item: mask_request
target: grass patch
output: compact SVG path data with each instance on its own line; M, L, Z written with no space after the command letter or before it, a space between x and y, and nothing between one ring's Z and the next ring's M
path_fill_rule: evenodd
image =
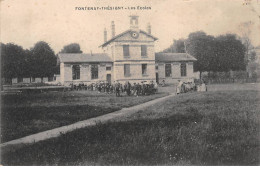
M66 125L79 121L109 113L123 108L128 107L142 103L167 95L166 93L160 93L155 95L138 97L117 97L113 94L109 95L108 94L86 91L75 91L71 92L56 92L29 94L12 94L2 95L1 125L1 142L5 142L25 136L47 130Z
M167 101L160 105L156 105L128 117L123 121L111 122L103 124L99 123L95 126L79 129L56 138L40 142L14 150L6 150L2 151L2 164L5 165L259 165L260 140L259 139L259 93L255 91L226 91L224 92L214 92L185 94L177 96L172 100Z

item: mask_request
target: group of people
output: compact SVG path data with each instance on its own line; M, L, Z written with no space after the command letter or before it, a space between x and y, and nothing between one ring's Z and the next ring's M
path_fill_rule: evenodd
M200 84L196 84L193 82L183 82L180 80L178 80L178 84L176 88L176 94L185 93L192 91L198 91L200 92L207 91L207 87L204 81L203 80L198 83Z
M118 97L123 96L121 95L134 96L142 96L154 94L158 91L158 85L156 82L150 81L148 84L145 80L140 83L131 83L127 81L125 83L121 83L118 81L116 81L112 84L109 83L105 81L100 81L98 82L89 84L85 84L82 82L75 84L71 83L70 86L71 90L83 90L98 91L99 93L103 92L104 93L110 94L114 94ZM185 93L193 91L198 91L202 92L203 91L207 91L207 87L203 80L196 84L193 82L183 82L180 80L178 80L178 84L176 88L176 94Z
M129 96L133 95L134 96L148 95L155 94L158 90L158 85L152 81L149 82L151 83L146 83L146 81L144 81L140 83L135 83L131 84L130 82L121 83L118 81L117 81L112 84L109 83L104 81L99 81L101 82L94 83L88 84L90 85L85 84L82 82L78 84L74 84L72 83L70 84L71 90L83 90L98 91L99 93L103 92L109 94L115 93L117 97L119 97L125 94Z

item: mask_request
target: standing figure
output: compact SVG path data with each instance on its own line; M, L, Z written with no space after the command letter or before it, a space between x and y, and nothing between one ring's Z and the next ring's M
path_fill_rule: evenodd
M179 82L176 88L176 94L180 94L182 91L183 86L183 82L180 80L177 81Z
M121 85L119 82L119 84L120 88L119 86L120 93L123 93L124 92L124 88L122 83ZM121 95L120 94L120 96L121 96Z
M120 83L118 81L115 85L116 96L119 97L120 97Z
M156 93L158 92L158 86L157 81L154 85L155 94Z
M140 95L141 91L141 87L139 83L137 83L136 88L137 92L136 90L137 97Z
M201 90L202 92L207 91L207 87L204 81L202 81L201 88Z
M141 91L142 95L145 95L145 85L142 81L141 83Z
M127 95L130 96L131 92L131 85L128 81L126 87L126 89Z

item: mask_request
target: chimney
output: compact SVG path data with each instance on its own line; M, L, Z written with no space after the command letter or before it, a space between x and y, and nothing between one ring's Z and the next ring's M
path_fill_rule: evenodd
M138 17L140 16L133 15L129 16L130 18L130 29L138 29Z
M150 34L151 34L151 26L149 22L147 25L147 33Z
M104 30L104 43L107 42L107 31L105 27Z
M115 36L115 25L113 20L111 23L111 24L112 38Z

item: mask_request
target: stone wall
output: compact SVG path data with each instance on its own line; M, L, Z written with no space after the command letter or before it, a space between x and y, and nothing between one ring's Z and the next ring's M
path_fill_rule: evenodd
M116 62L114 66L114 75L116 80L121 81L139 82L144 81L144 80L151 81L151 80L155 81L155 64L153 61L147 62L142 61L138 62L120 62ZM126 77L125 78L124 71L124 64L130 64L130 76ZM147 64L147 73L146 75L142 75L142 64Z
M186 62L186 70L187 76L182 77L181 75L181 71L180 67L181 63L179 62L173 62L169 63L167 62L167 64L171 64L171 68L172 72L171 77L165 77L165 65L166 63L158 63L158 67L159 83L160 83L164 80L166 84L173 84L178 82L178 80L187 81L194 81L195 75L194 76L193 66L193 62Z
M80 65L80 80L85 81L90 81L91 77L90 70L91 72L91 68L89 64L84 64Z
M140 82L145 80L148 81L152 80L155 81L155 60L154 41L152 38L140 33L138 38L136 39L132 38L130 33L128 33L123 36L118 38L116 41L111 43L111 47L108 48L114 51L108 52L109 55L111 52L111 59L112 57L114 61L113 72L113 81L117 80L122 82L126 81L135 82ZM124 64L130 64L130 75L131 76L125 77L124 72ZM129 55L131 56L124 56L123 51L123 45L129 45ZM146 56L141 56L141 45L145 45L147 47ZM142 75L142 64L147 64L147 73L146 75Z
M112 73L113 67L112 63L99 63L98 66L98 79L91 79L91 63L82 63L77 65L80 65L80 79L73 80L72 77L72 65L74 64L65 63L61 63L60 68L60 82L65 85L67 86L68 85L71 83L81 83L79 82L88 83L94 83L97 81L106 81L107 74L111 74L111 80L113 80L113 76ZM106 68L108 66L112 68L112 69L107 71Z
M125 42L117 42L115 46L115 52L114 61L124 60L128 61L127 60L131 61L132 60L155 60L155 56L154 47L153 43L149 43L145 42L142 43L138 42L133 43ZM123 45L129 45L129 52L130 56L125 57L123 54ZM146 45L147 47L147 56L141 56L141 45Z

